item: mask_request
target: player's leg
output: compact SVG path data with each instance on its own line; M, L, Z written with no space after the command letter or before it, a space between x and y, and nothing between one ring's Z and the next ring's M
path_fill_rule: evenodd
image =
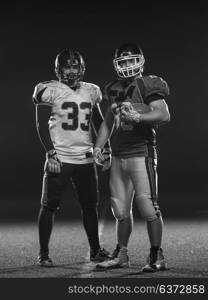
M99 196L97 172L95 164L89 163L91 164L77 165L73 175L73 179L81 208L82 210L82 215L83 225L86 232L90 247L90 254L91 252L90 259L93 261L102 261L109 258L109 253L105 249L101 249L99 240L98 223L98 215L97 208Z
M63 164L61 169L61 173L53 173L45 172L43 179L42 195L41 200L41 205L38 218L38 223L39 239L40 249L38 259L38 265L43 266L49 267L53 265L52 261L49 256L49 243L54 221L55 212L59 205L62 193L64 188L67 183L69 175L68 174L68 168L67 164Z
M112 261L102 263L97 265L97 268L112 268L125 267L129 265L129 259L127 253L127 249L129 240L132 230L133 225L132 210L132 204L134 192L132 183L130 179L126 173L126 159L119 159L114 157L112 161L111 171L110 176L111 204L113 214L116 220L117 242L117 246L112 256Z
M129 238L131 234L133 225L132 208L132 203L134 192L132 183L129 177L126 172L125 167L126 160L122 159L113 158L110 176L111 203L112 211L114 216L116 220L117 242L120 247L128 247Z
M162 259L163 255L161 247L163 227L163 222L162 218L157 201L157 164L156 160L151 158L139 157L129 159L129 169L134 186L137 205L141 215L146 221L147 225L147 229L151 248L150 253L150 257L148 265L143 268L143 271L150 272L156 271L159 269L165 269L165 262L159 266L155 265L157 264L159 256Z

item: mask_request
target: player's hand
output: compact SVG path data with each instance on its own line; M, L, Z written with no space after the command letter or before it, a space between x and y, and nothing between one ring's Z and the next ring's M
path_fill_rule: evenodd
M102 153L103 158L104 160L102 164L103 164L102 172L103 171L105 171L109 169L111 165L112 157L111 152L110 150L105 148Z
M53 173L59 173L61 172L61 168L62 164L58 158L58 157L55 151L52 152L54 153L50 153L50 150L46 155L46 160L44 170L45 171Z
M102 152L101 148L95 147L93 153L93 157L96 164L102 166L102 171L105 171L110 168L111 164L111 151L108 149L104 149Z
M95 147L93 151L93 158L96 164L99 165L103 165L104 158L102 154L101 148L97 147Z
M130 123L135 122L139 123L140 118L140 114L135 110L130 102L123 102L121 108L121 121L124 121L126 123Z
M129 112L133 110L133 106L132 106L131 102L127 101L123 102L122 102L120 106L121 112L121 114L123 110L124 111Z

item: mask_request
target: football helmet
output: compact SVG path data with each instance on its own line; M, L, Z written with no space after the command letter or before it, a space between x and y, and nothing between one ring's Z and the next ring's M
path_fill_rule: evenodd
M135 44L128 43L122 45L118 48L116 49L115 53L115 57L113 61L114 67L119 77L124 78L128 78L133 77L139 74L140 75L142 74L145 61L145 59L142 51L140 47Z
M79 52L71 49L67 49L65 50L64 50L58 54L55 60L55 71L56 75L61 82L65 83L70 86L73 86L79 81L83 78L85 70L85 64L83 59Z

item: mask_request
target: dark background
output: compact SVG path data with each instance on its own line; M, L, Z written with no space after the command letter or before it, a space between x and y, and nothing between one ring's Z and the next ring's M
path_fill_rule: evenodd
M108 81L114 78L115 74L112 63L115 48L124 42L134 42L139 44L143 50L146 61L144 74L149 74L161 76L168 82L171 93L167 100L172 119L168 125L161 127L158 133L159 161L159 179L160 199L163 212L167 216L191 216L198 217L208 214L207 191L207 127L207 116L208 100L207 96L208 58L208 14L204 0L191 3L160 1L149 2L145 4L130 2L113 4L100 2L96 5L90 2L80 3L70 2L66 3L60 2L48 2L24 4L1 4L0 21L0 58L1 112L0 199L1 203L0 213L1 219L8 219L20 216L24 218L30 217L35 219L38 211L41 191L42 172L44 160L44 152L41 146L36 133L34 107L31 100L34 87L40 81L55 79L54 70L54 61L56 56L63 48L70 47L77 49L83 56L86 63L85 81L96 83L101 87ZM71 200L64 202L65 209L61 211L60 216L73 216L79 213L77 203ZM108 172L104 176L101 172L101 191L103 195L108 194Z

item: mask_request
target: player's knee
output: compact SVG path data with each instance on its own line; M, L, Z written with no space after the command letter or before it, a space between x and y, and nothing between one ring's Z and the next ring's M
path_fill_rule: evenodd
M154 208L154 206L152 207L155 209L148 211L147 209L146 212L145 211L143 217L147 222L151 222L156 220L160 218L161 217L161 213L159 209Z
M59 209L57 208L59 207L55 208L49 206L41 205L40 211L43 213L46 212L44 213L50 212L51 213L55 213L56 209Z
M161 217L161 213L159 209L158 205L154 205L154 203L151 198L152 197L142 194L144 195L138 195L136 198L138 207L141 217L145 220L149 222L153 221Z
M42 197L41 203L41 207L45 208L46 209L50 210L54 212L59 209L59 205L60 203L59 199L53 198L55 199L49 199L45 197L43 199Z
M128 210L124 207L119 206L119 200L117 198L111 197L111 206L112 212L116 220L117 219L119 221L123 221L125 219L129 218L129 217L131 213L132 212Z
M50 194L48 195L47 193L43 193L41 200L41 206L46 207L51 210L55 211L59 209L60 201L60 197L56 195L50 195Z

